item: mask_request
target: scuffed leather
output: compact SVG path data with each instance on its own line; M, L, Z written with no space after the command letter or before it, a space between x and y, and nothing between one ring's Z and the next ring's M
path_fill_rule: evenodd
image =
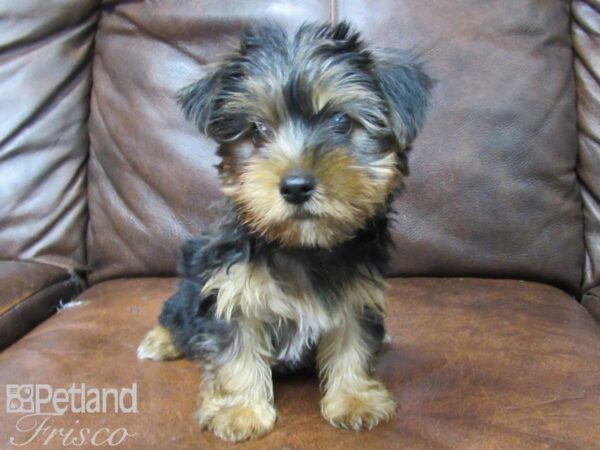
M24 259L81 271L85 269L85 229L87 221L86 200L86 163L88 151L88 136L87 127L94 33L99 13L97 0L60 0L37 1L33 0L7 0L0 3L0 259Z
M98 31L90 128L92 149L89 167L90 223L88 237L90 279L95 282L114 277L174 273L177 251L183 241L206 227L214 215L208 206L220 196L215 168L214 145L183 120L175 101L175 92L205 73L205 64L214 62L235 45L238 32L248 23L263 19L277 20L292 28L307 20L340 19L348 19L379 45L416 49L437 81L431 114L411 156L411 173L405 193L396 203L397 216L394 238L397 245L391 270L393 275L467 275L532 279L558 285L570 291L579 291L584 257L581 203L575 175L576 152L575 99L568 2L555 0L512 0L491 3L483 0L429 1L410 0L373 2L362 0L279 2L235 1L124 2L105 8Z
M83 290L84 284L80 278L59 267L39 263L20 261L0 261L0 350L15 342L29 331L56 311L60 305L68 302Z
M386 323L393 342L382 351L376 373L393 392L399 407L393 421L368 432L341 431L330 426L319 416L319 380L307 374L277 380L274 387L279 418L273 432L261 440L235 446L241 449L357 449L466 449L596 448L600 438L600 380L600 328L580 304L557 289L538 284L508 281L445 279L392 279ZM199 428L194 418L199 381L199 368L191 362L183 360L165 363L136 360L136 347L155 320L161 304L176 288L176 280L155 278L102 282L83 293L74 307L63 309L0 355L0 383L48 383L55 387L69 387L74 383L97 387L130 387L135 381L138 385L138 414L68 414L50 419L53 427L127 428L129 433L137 433L122 448L143 449L224 449L233 447ZM9 449L8 438L13 435L19 414L6 414L3 407L0 411L0 447Z
M0 315L0 351L7 347L21 338L37 325L45 320L60 308L68 305L71 300L82 291L83 285L80 279L74 276L49 285L29 296L22 299Z
M573 19L572 23L573 43L576 58L574 62L576 76L578 103L579 149L579 161L577 169L580 180L584 211L586 257L583 284L583 290L600 285L600 83L600 1L592 0L577 0L572 3Z
M16 261L0 261L0 316L19 302L46 287L69 278L69 274L66 270L56 267L48 265L30 262Z

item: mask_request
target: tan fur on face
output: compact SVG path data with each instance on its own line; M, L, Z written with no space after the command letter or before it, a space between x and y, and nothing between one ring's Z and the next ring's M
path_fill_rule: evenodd
M344 148L327 153L316 161L309 157L294 158L282 153L271 153L266 157L256 156L250 159L234 184L225 190L239 207L244 221L254 231L285 246L312 246L331 247L337 243L351 238L357 230L363 228L368 220L382 206L401 180L397 167L397 157L395 153L389 153L365 167L357 163ZM279 185L284 175L292 168L302 168L315 176L317 183L316 192L304 208L311 218L295 217L295 208L285 202L279 192Z
M271 123L275 123L285 115L285 105L280 87L282 84L283 74L265 74L260 78L248 78L244 81L245 88L243 93L231 93L225 106L226 110L232 111L246 110L251 112L262 120Z
M312 105L313 111L304 111L305 119L324 110L345 112L360 124L353 133L353 144L360 148L360 140L368 146L376 146L372 141L385 135L389 126L386 105L382 98L362 83L361 78L348 69L337 65L315 65L302 63L319 57L311 49L297 55L296 66L306 68L301 73L271 72L242 80L243 89L229 94L223 113L238 114L242 113L248 116L248 129L241 133L239 138L252 127L252 121L262 122L273 130L266 143L253 152L248 138L236 139L223 145L220 152L223 159L221 174L225 193L239 207L243 221L256 233L287 247L306 246L330 248L340 242L352 238L374 213L385 206L387 198L399 186L402 177L398 169L397 148L382 149L381 158L359 162L353 156L350 148L338 148L317 156L305 149L305 141L312 131L296 126L290 118L289 106L284 95L284 87L293 81L306 95ZM285 202L279 192L280 181L288 171L300 167L317 178L317 193L303 208L311 217L298 216L296 207Z
M389 124L389 120L385 113L386 107L384 103L369 90L358 83L351 83L351 77L347 71L333 70L320 73L309 87L315 110L319 111L327 107L333 110L348 111L366 129L376 134L381 132Z

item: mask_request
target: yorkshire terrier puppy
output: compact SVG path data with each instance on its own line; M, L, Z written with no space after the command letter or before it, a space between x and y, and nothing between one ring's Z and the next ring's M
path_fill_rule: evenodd
M224 194L217 221L207 232L183 245L179 268L182 279L178 292L164 304L158 326L148 334L138 349L138 357L163 360L186 356L202 364L201 403L198 416L201 425L227 441L239 441L264 435L273 428L276 418L273 394L272 372L283 372L314 366L318 369L324 393L321 403L322 416L333 425L354 430L369 429L395 415L395 398L373 374L375 357L384 339L385 269L391 242L388 228L392 197L400 190L407 172L407 151L419 131L428 106L432 82L419 65L404 52L371 48L346 23L332 24L306 24L292 37L274 24L253 29L244 34L240 48L179 96L185 116L219 144L219 171Z

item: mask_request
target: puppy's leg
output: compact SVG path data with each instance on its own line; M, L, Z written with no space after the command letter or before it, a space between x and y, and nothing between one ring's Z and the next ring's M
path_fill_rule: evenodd
M202 399L198 417L201 426L209 429L217 436L225 440L237 442L262 436L273 428L276 418L276 413L273 403L273 385L269 361L271 352L268 336L264 333L260 324L252 325L245 323L238 327L236 337L229 348L214 357L209 362L205 362L201 395Z
M373 330L370 330L369 317L362 317L361 314L348 308L338 326L325 333L319 341L317 359L320 374L325 393L321 403L321 412L324 418L334 426L356 430L372 428L381 422L390 420L395 412L395 403L391 394L382 383L371 375L371 362L380 342L374 342ZM380 321L379 328L374 332L379 340L383 335L383 328Z
M149 359L159 361L177 359L183 356L182 352L174 345L171 335L169 330L159 325L148 332L137 350L137 355L139 359Z
M184 356L183 350L186 344L192 336L198 333L198 326L197 321L201 321L202 317L199 313L204 302L211 301L201 295L200 286L197 282L191 279L183 279L176 293L164 303L159 319L160 324L147 333L137 351L138 359L150 359L159 361L176 359Z

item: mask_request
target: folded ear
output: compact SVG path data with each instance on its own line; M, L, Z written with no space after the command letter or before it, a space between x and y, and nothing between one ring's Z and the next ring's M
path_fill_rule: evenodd
M210 122L211 115L215 105L214 104L220 84L221 72L220 67L212 67L209 71L203 78L179 91L177 98L187 120L195 124L201 132L208 135L208 126Z
M429 106L431 92L434 82L424 71L419 63L411 56L398 51L388 50L382 50L376 57L376 68L377 76L389 110L389 114L392 130L400 147L404 148L410 145L416 137L424 121Z
M277 47L281 42L285 42L287 38L282 28L275 25L254 25L245 31L242 37L240 47L219 63L208 66L206 75L196 82L184 88L178 92L178 101L181 106L187 120L195 124L201 132L219 141L230 140L239 136L241 130L228 126L239 118L232 114L225 114L223 108L229 95L233 92L237 92L237 85L242 77L245 61L244 56L251 52L260 52L271 47Z

